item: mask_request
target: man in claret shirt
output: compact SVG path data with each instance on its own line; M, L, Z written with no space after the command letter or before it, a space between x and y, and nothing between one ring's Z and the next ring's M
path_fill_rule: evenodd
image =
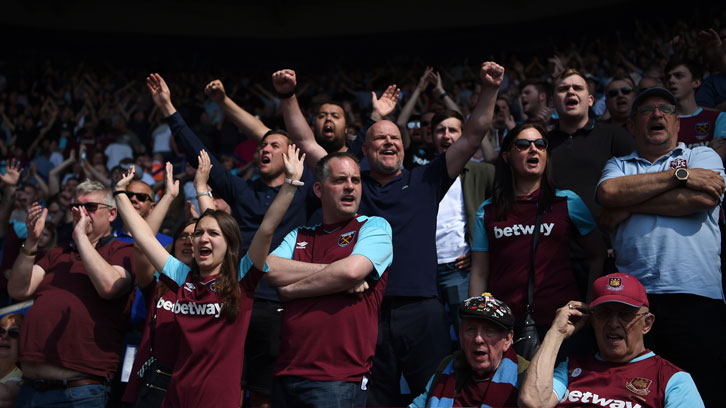
M646 348L644 344L644 336L653 326L656 317L649 311L649 304L645 289L635 277L621 272L598 278L593 285L593 300L589 305L573 300L559 310L537 353L531 361L526 378L520 392L520 406L533 407L575 406L664 407L704 407L703 402L690 375ZM595 356L579 357L570 357L555 367L556 356L563 341L585 325L589 321L593 327L599 351Z
M322 158L316 168L316 181L312 189L322 204L322 224L311 228L301 227L290 232L267 260L269 267L268 282L277 287L284 304L280 337L280 351L276 365L272 396L273 407L321 406L358 407L366 405L367 385L378 334L378 317L393 255L391 227L384 218L357 215L362 192L360 171L357 158L348 152L334 152Z

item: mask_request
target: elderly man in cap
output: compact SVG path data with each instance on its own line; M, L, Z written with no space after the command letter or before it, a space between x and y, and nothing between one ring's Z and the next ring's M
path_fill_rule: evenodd
M690 375L646 348L644 344L644 335L651 330L656 317L649 310L649 304L645 289L635 277L622 273L615 273L597 279L593 286L593 300L589 305L575 300L560 308L537 353L531 361L520 395L520 405L528 407L583 406L628 407L704 407L703 402ZM562 342L584 326L589 320L594 330L599 352L593 356L570 357L555 367L555 360Z
M516 407L519 382L519 376L527 367L527 361L517 355L512 346L514 318L510 308L503 302L495 298L489 293L485 293L481 296L468 298L458 306L461 320L459 335L461 350L443 359L438 368L427 385L425 392L414 400L410 407L440 407L467 406Z
M691 373L707 406L723 405L723 386L726 382L726 349L722 346L726 333L726 307L724 300L720 259L721 235L718 225L721 199L725 188L723 162L714 150L704 146L689 148L678 140L680 121L677 115L678 103L674 95L664 88L651 88L638 95L634 103L628 125L638 149L627 156L611 158L604 167L600 181L596 189L598 202L603 206L599 221L612 231L612 242L618 271L635 276L646 289L651 311L659 316L659 323L645 339L647 347ZM692 327L699 327L699 335L693 336ZM703 358L703 352L709 353L709 358Z

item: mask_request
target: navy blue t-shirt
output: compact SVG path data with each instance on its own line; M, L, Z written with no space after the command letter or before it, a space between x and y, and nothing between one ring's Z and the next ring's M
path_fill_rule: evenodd
M368 171L361 172L363 189L359 213L364 215L384 217L392 227L393 237L393 262L389 270L389 278L385 296L436 297L438 293L436 279L437 264L435 239L438 205L455 179L451 179L448 175L445 154L441 154L437 158L425 165L409 170L403 169L401 174L382 186L370 176Z

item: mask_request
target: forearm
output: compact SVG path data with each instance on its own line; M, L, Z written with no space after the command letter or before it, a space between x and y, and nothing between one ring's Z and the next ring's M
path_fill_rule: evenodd
M130 283L125 271L111 265L96 250L86 235L80 235L74 239L78 249L83 264L88 276L100 297L106 299L112 299L120 295L129 288Z
M21 251L18 255L9 274L7 286L8 293L12 298L20 301L25 300L32 296L37 285L33 285L33 267L36 259L36 255L30 256L26 255ZM25 249L29 251L37 251L37 243L31 244L26 241Z
M696 213L712 209L720 203L712 196L704 192L691 190L687 188L674 188L641 203L626 207L630 213L648 214L677 217L690 215Z
M372 263L365 257L361 255L353 255L328 265L319 272L311 275L291 284L279 288L281 295L286 298L303 298L327 295L344 291L350 288L368 275L373 269Z
M285 182L281 187L274 200L268 208L260 225L253 238L248 251L248 255L254 264L258 269L262 269L268 255L274 233L279 225L293 200L298 188Z
M672 170L663 172L642 174L616 177L603 181L598 188L597 193L597 199L603 207L626 207L642 203L652 198L677 187L677 181Z
M156 238L156 234L152 230L143 218L137 213L128 197L124 194L119 194L115 197L119 213L123 221L124 225L129 231L133 237L135 246L141 249L148 258L156 270L161 271L167 261L169 254Z
M147 216L145 220L154 235L157 234L166 216L169 209L175 198L169 194L164 194L155 205L151 213Z
M220 106L224 112L240 130L248 136L259 142L262 138L270 129L254 116L249 113L238 105L229 97L225 96L224 100Z
M411 94L405 104L402 108L398 116L397 120L397 124L399 127L406 128L407 124L412 113L415 107L417 101L420 95L421 90L417 86Z
M537 352L530 362L524 383L520 390L519 400L520 406L541 408L544 407L554 407L557 403L557 398L554 392L553 381L556 358L560 347L564 339L561 333L552 328L547 333Z
M295 94L289 98L281 99L280 103L285 125L289 135L294 143L307 155L306 163L310 168L314 169L317 162L320 158L324 157L327 153L315 140L312 130L306 121L300 109Z
M270 269L265 275L265 278L270 285L279 287L291 284L311 275L319 272L325 268L328 264L319 264L303 262L279 257L275 255L269 255L266 260Z
M472 251L472 261L469 286L468 292L470 297L481 296L481 294L487 291L488 287L489 263L489 256L488 252Z

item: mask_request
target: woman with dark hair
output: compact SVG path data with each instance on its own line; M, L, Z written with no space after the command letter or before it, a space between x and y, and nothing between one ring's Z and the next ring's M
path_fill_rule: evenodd
M195 225L192 240L194 256L189 267L172 256L161 246L148 226L136 212L127 196L121 192L115 194L119 212L134 237L136 244L161 274L160 280L178 295L175 302L163 305L173 311L180 335L174 339L166 339L166 343L177 342L179 348L170 383L161 407L238 407L241 400L240 386L245 338L252 308L254 289L268 268L265 262L273 234L292 200L296 189L294 183L284 183L268 210L244 257L241 252L242 243L238 224L231 216L220 210L205 210ZM299 181L303 173L304 158L298 158L299 150L291 144L283 158L286 177L293 181ZM116 191L123 191L134 177L134 166L117 184ZM208 192L198 191L200 207L205 208L212 199Z
M524 124L514 128L503 141L496 163L496 172L493 197L483 202L476 215L472 246L472 267L469 291L469 296L478 296L488 291L511 307L517 322L523 322L528 301L528 283L530 270L533 262L535 271L534 298L534 319L542 334L550 326L556 310L570 299L583 299L577 288L570 261L570 244L573 239L581 242L591 262L588 288L601 273L605 250L594 220L581 198L571 191L555 189L551 179L548 147L549 143L547 131L539 124ZM533 244L535 229L540 230L533 261Z

